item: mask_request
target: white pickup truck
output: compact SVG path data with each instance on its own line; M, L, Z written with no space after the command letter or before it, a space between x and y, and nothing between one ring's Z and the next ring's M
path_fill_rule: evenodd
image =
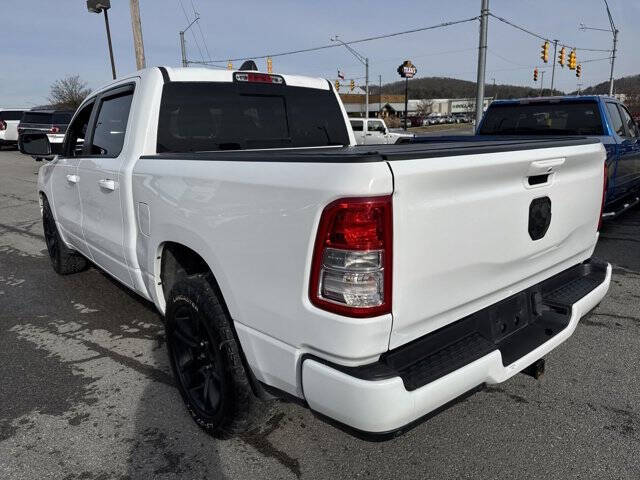
M192 417L211 434L226 435L247 430L259 417L274 394L297 398L314 411L358 431L379 434L401 431L422 417L483 384L502 382L531 366L572 335L580 319L603 299L610 282L611 266L591 258L598 236L603 190L605 150L598 141L584 138L451 142L357 147L344 109L330 82L321 79L256 72L161 68L145 69L93 92L77 110L66 134L62 153L40 167L37 184L48 251L55 270L61 274L75 273L92 263L149 301L165 316L168 349L177 384ZM45 133L23 135L21 152L44 157L51 153Z

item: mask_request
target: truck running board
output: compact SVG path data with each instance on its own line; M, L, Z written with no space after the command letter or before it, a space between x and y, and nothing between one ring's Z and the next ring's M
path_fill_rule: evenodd
M624 212L640 203L640 197L637 196L630 199L628 199L623 203L617 204L615 209L611 211L602 214L602 218L607 220L612 219L618 216Z
M346 367L330 364L334 368L355 377L367 380L378 380L400 376L405 387L409 391L417 389L482 357L495 350L501 351L503 365L507 366L547 341L568 326L572 311L572 305L592 291L606 279L607 263L592 259L568 269L542 282L488 307L400 347L383 354L378 362L358 367Z

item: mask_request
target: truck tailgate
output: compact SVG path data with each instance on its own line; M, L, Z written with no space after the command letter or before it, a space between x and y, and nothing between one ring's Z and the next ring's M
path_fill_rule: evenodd
M394 175L393 324L389 348L395 348L507 297L590 257L598 237L597 229L602 198L605 151L600 143L586 143L577 145L529 148L476 153L464 152L449 156L411 155L410 151L385 156ZM547 231L545 227L550 206L551 215Z

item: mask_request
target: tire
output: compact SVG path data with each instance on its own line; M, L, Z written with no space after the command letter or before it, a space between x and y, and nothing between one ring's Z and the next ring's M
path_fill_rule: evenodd
M43 201L43 227L45 236L45 240L51 263L55 272L61 275L66 275L82 271L87 268L88 262L82 255L66 246L59 234L55 220L46 197Z
M230 436L249 432L259 425L268 411L268 404L257 397L254 393L243 363L239 345L234 335L230 319L213 288L211 274L199 274L187 277L174 285L168 296L165 323L169 358L177 386L184 401L187 410L195 422L207 433L218 438L226 438Z

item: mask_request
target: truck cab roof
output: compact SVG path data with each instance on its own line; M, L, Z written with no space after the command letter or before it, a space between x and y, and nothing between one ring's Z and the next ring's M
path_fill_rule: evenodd
M501 105L539 103L554 103L594 101L597 102L603 100L607 100L618 101L618 100L607 95L574 95L568 96L534 97L515 99L506 99L494 100L491 104Z

